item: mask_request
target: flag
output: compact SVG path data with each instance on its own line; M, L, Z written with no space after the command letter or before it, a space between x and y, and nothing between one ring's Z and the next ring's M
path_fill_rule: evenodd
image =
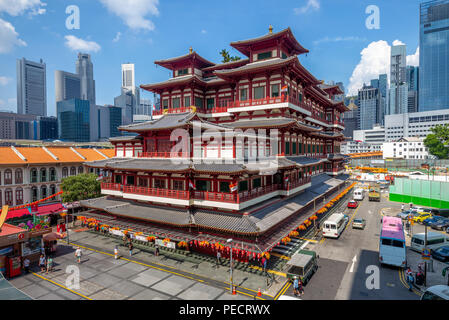
M288 92L288 86L286 85L281 88L281 93Z
M231 192L236 192L238 190L238 186L237 183L230 183L229 185Z
M289 182L289 177L287 176L284 177L284 182L287 183Z
M196 187L194 183L190 180L189 181L189 188L194 189L192 190L196 190Z

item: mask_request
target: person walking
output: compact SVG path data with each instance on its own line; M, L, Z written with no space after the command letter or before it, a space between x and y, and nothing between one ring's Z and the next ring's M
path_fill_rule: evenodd
M299 277L298 282L298 290L299 296L302 296L304 294L303 283L301 279Z
M157 244L155 247L155 256L158 256L159 254L159 248Z
M129 241L128 247L129 251L129 255L132 256L132 254L133 246L132 241Z
M79 264L81 263L82 251L80 247L77 247L76 251L75 252L75 256L77 260L78 265Z
M23 262L23 266L26 274L30 273L29 272L30 262L30 260L26 257Z
M298 278L296 275L293 279L293 292L295 296L298 296L299 292L299 283Z
M46 260L44 254L41 254L39 260L39 266L41 270L41 273L45 272L46 268Z
M46 272L47 274L52 271L53 271L53 258L50 256L48 256L47 261L47 268Z
M401 206L401 212L403 212L405 207L405 206L403 203Z
M217 251L217 268L220 263L221 254L220 251Z
M409 286L409 291L412 291L414 280L413 274L411 273L412 272L408 273L406 277L407 279L407 283Z
M264 256L263 260L262 264L263 262L263 267L264 273L266 273L267 261L267 260Z

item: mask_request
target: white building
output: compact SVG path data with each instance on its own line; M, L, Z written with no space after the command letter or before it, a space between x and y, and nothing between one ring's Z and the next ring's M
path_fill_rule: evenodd
M385 142L385 128L381 126L375 126L371 129L367 130L355 130L353 140L355 141L359 141L372 144L381 144Z
M414 137L425 138L428 134L432 133L430 129L438 125L449 124L449 109L444 109L442 110L428 111L412 113L389 115L385 115L385 137L386 141L392 141L404 137Z
M357 141L347 141L341 145L341 150L342 154L362 153L373 152L381 152L383 148L383 144L378 144L368 143Z
M410 159L424 159L433 158L433 156L429 156L428 151L424 144L423 139L413 137L411 138L402 138L395 141L389 142L385 142L383 145L383 158Z

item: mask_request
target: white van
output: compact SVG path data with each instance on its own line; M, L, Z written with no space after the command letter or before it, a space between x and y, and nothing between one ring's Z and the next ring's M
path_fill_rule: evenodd
M427 237L427 248L433 250L445 245L449 245L449 238L445 235L440 233L434 232L428 232ZM411 249L421 253L424 248L425 237L425 233L416 233L418 234L414 234L411 240Z
M323 224L322 233L324 237L333 238L338 238L346 227L347 221L344 214L340 213L333 213Z
M443 285L437 285L428 288L421 297L421 300L441 300L439 301L449 300L449 286Z
M361 188L359 188L354 191L353 198L354 200L363 201L364 197L364 190Z

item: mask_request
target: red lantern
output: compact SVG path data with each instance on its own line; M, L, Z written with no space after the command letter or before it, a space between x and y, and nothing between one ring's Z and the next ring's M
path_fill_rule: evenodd
M261 255L259 252L257 255L258 260L259 258L260 260Z
M251 254L253 255L253 259L257 258L256 257L256 253L254 252Z

